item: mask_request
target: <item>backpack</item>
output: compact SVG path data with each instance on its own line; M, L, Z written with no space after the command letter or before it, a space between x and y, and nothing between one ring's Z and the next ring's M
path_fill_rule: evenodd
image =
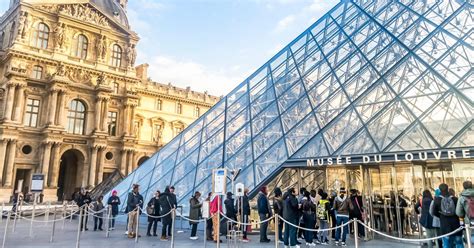
M466 214L471 224L474 224L474 197L472 196L468 197L465 197L465 203L467 207L467 212Z
M444 197L442 196L440 207L440 214L444 215L445 216L455 216L455 209L456 209L454 201L452 198L452 196L446 197Z
M326 204L330 201L326 200L320 200L318 206L316 210L316 215L318 219L323 220L327 220L328 216L328 214L326 208Z

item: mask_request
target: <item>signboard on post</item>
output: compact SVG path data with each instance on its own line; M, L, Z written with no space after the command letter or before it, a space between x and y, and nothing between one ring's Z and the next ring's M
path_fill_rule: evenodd
M202 216L205 220L206 219L210 218L210 202L208 201L204 201L202 205Z
M224 195L226 194L227 174L227 170L223 168L219 168L221 169L215 169L214 168L212 177L213 189L213 193L217 195Z
M237 183L235 186L236 190L235 188L235 195L238 197L244 196L244 184L242 183Z
M32 175L31 192L34 193L39 193L43 192L44 180L44 175L42 174L34 174Z

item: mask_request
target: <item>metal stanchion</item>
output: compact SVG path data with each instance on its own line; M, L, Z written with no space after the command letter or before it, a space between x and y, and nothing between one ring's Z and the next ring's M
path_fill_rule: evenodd
M13 225L12 232L13 233L15 232L16 224L18 214L19 204L18 206L18 202L17 200L17 204L15 208L15 213Z
M111 213L111 206L109 205L107 209L107 223L106 236L108 239L110 231L111 219L110 217Z
M207 222L207 218L206 221L203 223L205 224L204 227L204 248L206 248L207 240L207 227L208 223Z
M52 230L50 240L50 242L53 242L55 232L56 220L57 209L55 205L54 210L53 217Z
M466 238L467 244L467 248L472 248L472 238L471 234L472 236L472 231L469 223L466 223L465 226Z
M277 214L274 215L275 219L274 221L275 227L275 232L274 230L275 234L275 248L278 248L279 244L278 245L279 241L279 215Z
M78 230L76 241L76 248L79 248L80 246L80 241L81 227L81 223L83 220L82 221L83 215L83 207L80 207L79 212Z
M358 248L359 247L358 232L358 222L356 218L353 219L354 223L353 221L354 227L354 236L355 248Z
M73 218L73 216L74 208L71 208L71 210L69 222L71 223Z
M137 211L136 216L137 216L136 219L136 228L135 239L135 243L139 242L138 241L139 231L139 223L140 209L138 208L135 210Z
M5 247L7 233L9 221L10 221L12 211L9 211L7 217L4 233L2 247L3 248Z
M217 244L216 248L220 248L220 203L221 199L219 195L218 194L217 208L217 230L214 230L215 233L217 233L217 241L216 239Z
M171 248L174 248L174 240L175 232L174 234L175 224L175 219L176 215L175 213L176 209L173 208L171 213L172 215L172 224L171 229L172 227L171 233L172 231L171 236Z
M65 225L66 218L67 216L66 209L66 205L67 204L63 203L63 208L62 215L63 221L62 225L62 229L64 229Z
M3 219L4 205L5 207L4 202L2 202L1 208L0 212L1 210L1 214L0 223L2 223Z
M49 218L49 213L51 204L49 200L48 205L45 213L44 220L44 225L47 225Z
M33 237L33 222L35 217L36 201L36 192L34 195L34 200L32 212L31 219L29 234L30 237Z

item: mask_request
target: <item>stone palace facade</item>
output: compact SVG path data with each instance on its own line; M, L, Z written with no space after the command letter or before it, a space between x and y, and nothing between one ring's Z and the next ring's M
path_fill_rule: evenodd
M8 202L15 191L19 189L25 193L29 192L32 173L45 174L44 191L44 200L56 200L69 199L74 191L81 187L94 187L117 170L124 176L128 174L217 102L219 98L203 93L151 81L147 74L148 64L135 65L138 36L130 28L126 14L127 0L11 0L9 8L0 19L0 201Z

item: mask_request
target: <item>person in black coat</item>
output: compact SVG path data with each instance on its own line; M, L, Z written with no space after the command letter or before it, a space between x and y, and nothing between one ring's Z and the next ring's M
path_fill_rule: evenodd
M88 215L86 211L90 203L91 205L92 200L90 196L89 197L89 192L84 189L81 189L81 191L79 195L77 197L77 201L76 199L77 204L82 211L82 216L80 222L81 222L80 226L81 230L85 230L86 231L88 230L87 225L88 219Z
M415 211L417 214L421 214L420 219L419 221L420 225L424 227L425 231L426 238L431 238L437 236L436 233L436 229L433 225L433 218L429 213L431 202L432 204L433 198L430 191L429 190L425 190L422 195L422 199L416 203L415 207ZM433 246L433 241L428 241L428 248L432 248Z
M351 221L354 217L358 220L363 221L363 211L364 213L362 196L358 195L358 191L355 189L351 189L350 192L351 194L350 199L352 203L353 208L349 210L349 218ZM361 238L365 236L365 230L364 226L360 223L358 223L358 233L357 235Z
M177 197L175 193L174 194L175 188L174 186L170 186L170 192L171 196L170 203L171 201L172 208L177 209ZM168 227L168 237L171 237L172 235L172 224L174 223L171 223Z
M249 219L251 211L249 201L248 192L249 194L249 189L247 188L245 189L244 190L244 196L240 197L239 198L236 204L236 208L241 217L241 222L244 223L250 223ZM243 241L244 242L249 242L249 240L247 237L247 230L248 226L247 225L242 225Z
M172 225L172 218L171 214L172 213L168 214L174 207L173 202L173 197L169 187L166 187L164 192L160 195L159 202L160 207L161 209L160 211L161 215L167 215L162 217L162 231L161 240L164 241L168 240L169 236L166 235L167 233L168 228Z
M266 186L262 186L259 193L258 192L257 201L258 212L260 220L261 221L263 221L272 216L272 210L268 199L267 192L267 188ZM267 236L268 222L265 222L260 224L260 242L263 243L267 243L271 241L269 240Z
M286 223L285 222L284 241L284 245L287 246L295 247L297 243L297 230L295 226L298 226L299 218L299 211L300 207L297 198L296 199L297 193L295 188L290 188L283 197L284 204L283 205L283 218L287 221L293 225Z
M278 187L274 189L273 208L275 214L278 214L279 216L283 216L283 204L282 194L283 196L282 190ZM283 226L284 222L283 221L279 221L278 224L278 236L280 241L283 241Z
M157 236L157 226L160 219L161 218L155 217L160 215L160 204L159 200L160 196L160 191L156 191L154 197L150 199L147 205L148 222L147 232L146 236L151 236L150 230L151 231L152 226L153 228L153 236Z
M117 191L115 190L112 191L112 196L110 196L107 202L111 209L111 214L112 218L110 220L109 224L110 228L108 229L113 230L115 229L115 219L118 214L118 208L121 203L120 199L117 195Z
M226 216L233 220L237 220L237 214L235 208L234 201L233 197L232 199L233 193L231 192L227 192L227 197L225 201L224 202L225 207L226 211Z

